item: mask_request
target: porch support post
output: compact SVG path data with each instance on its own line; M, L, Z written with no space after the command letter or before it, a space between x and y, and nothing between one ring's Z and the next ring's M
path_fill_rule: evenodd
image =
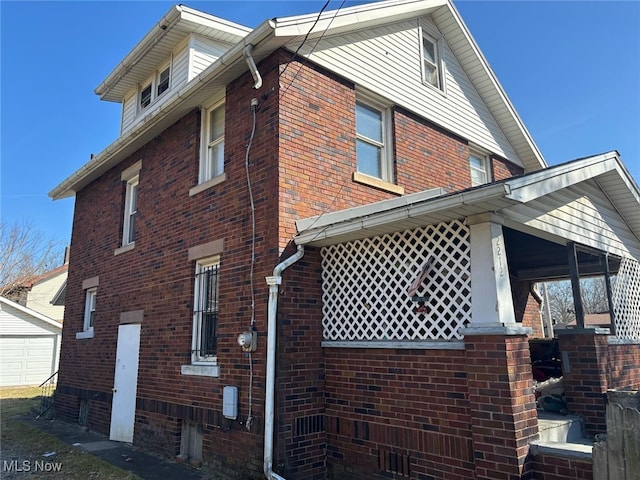
M576 246L574 242L569 242L567 245L568 261L574 304L574 308L577 328L584 329L584 311L582 299L579 275L579 271Z
M472 301L472 318L469 327L508 326L516 326L508 266L502 228L502 219L497 215L488 213L467 217L467 223L470 228L471 281Z
M472 318L467 328L463 329L466 357L466 367L471 429L473 438L476 480L516 479L530 478L530 467L528 460L530 442L538 437L537 417L532 380L528 339L531 330L516 323L501 218L493 214L482 214L466 218L470 228Z

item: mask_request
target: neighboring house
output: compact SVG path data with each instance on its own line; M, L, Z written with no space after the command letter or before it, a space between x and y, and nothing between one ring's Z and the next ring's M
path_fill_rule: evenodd
M38 312L0 296L0 386L39 385L57 371L61 341L62 325L58 322Z
M578 279L579 275L618 273L611 297L618 338L588 330L568 331L558 341L572 367L564 382L570 411L585 414L585 428L598 432L604 424L604 391L621 386L640 387L640 373L608 366L640 361L638 329L632 325L640 307L625 300L638 290L640 247L640 192L615 151L549 168L452 4L448 0L398 1L393 0L310 15L271 19L252 30L181 5L171 8L95 90L101 99L122 103L121 136L49 193L55 199L76 196L56 413L123 440L245 479L262 471L271 479L454 478L539 478L562 462L529 450L539 436L528 345L529 336L543 336L533 283L550 278ZM589 461L571 460L576 476L591 468Z
M18 285L4 295L7 298L21 305L47 316L55 321L62 322L64 315L64 306L67 276L68 274L68 265L65 258L65 263L61 266L30 279Z

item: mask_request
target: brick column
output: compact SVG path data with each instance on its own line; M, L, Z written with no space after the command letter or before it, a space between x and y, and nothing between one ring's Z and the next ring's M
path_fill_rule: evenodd
M562 357L563 381L568 409L570 413L578 415L583 418L583 426L587 434L593 435L606 432L606 392L608 388L607 374L609 362L607 334L601 329L571 329L557 330L559 345Z
M467 363L467 383L476 471L476 479L493 480L512 480L529 478L527 460L530 442L538 437L537 417L530 362L529 344L526 335L529 329L518 327L472 328L464 329Z

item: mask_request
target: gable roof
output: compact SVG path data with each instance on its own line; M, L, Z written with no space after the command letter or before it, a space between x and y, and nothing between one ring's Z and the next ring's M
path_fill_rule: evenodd
M25 307L17 303L5 298L0 296L0 303L8 306L12 309L17 310L31 319L43 322L49 326L57 330L62 330L62 324L54 320L49 317L27 307Z
M142 121L111 144L48 193L54 200L72 196L102 174L139 149L156 135L193 109L197 108L228 83L248 70L243 51L249 45L256 64L279 48L291 48L302 41L305 36L313 37L343 33L430 14L437 19L447 42L459 57L472 82L521 158L527 172L546 167L545 161L450 0L388 0L323 13L270 19L266 21L240 39L224 54L187 84L171 92L161 108L148 112ZM148 72L149 64L143 64L145 55L155 61L175 44L178 32L185 33L191 28L209 28L207 35L218 35L217 31L228 30L226 40L245 33L244 27L180 6L171 9L96 90L104 99L113 100L137 81L144 71Z
M622 163L616 151L576 160L535 172L450 194L432 197L422 192L355 208L325 214L297 221L296 244L319 246L330 245L405 230L485 213L497 213L504 218L505 224L521 230L533 230L550 240L561 243L568 237L575 238L581 231L579 239L583 244L622 255L631 255L640 259L640 189ZM560 211L568 205L576 211Z

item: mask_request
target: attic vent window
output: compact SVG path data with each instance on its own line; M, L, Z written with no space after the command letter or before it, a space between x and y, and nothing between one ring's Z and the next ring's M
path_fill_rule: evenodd
M145 109L154 102L167 91L169 90L171 82L171 61L154 72L141 84L142 86L139 91L139 103L138 101L139 107L138 113Z
M151 102L152 86L150 83L149 85L143 88L140 95L140 107L143 109L147 107Z
M169 87L170 69L168 66L166 69L160 72L158 80L157 92L157 96L162 95Z
M421 38L422 38L422 68L423 82L428 85L435 87L443 91L443 87L441 42L433 36L429 35L423 30Z

